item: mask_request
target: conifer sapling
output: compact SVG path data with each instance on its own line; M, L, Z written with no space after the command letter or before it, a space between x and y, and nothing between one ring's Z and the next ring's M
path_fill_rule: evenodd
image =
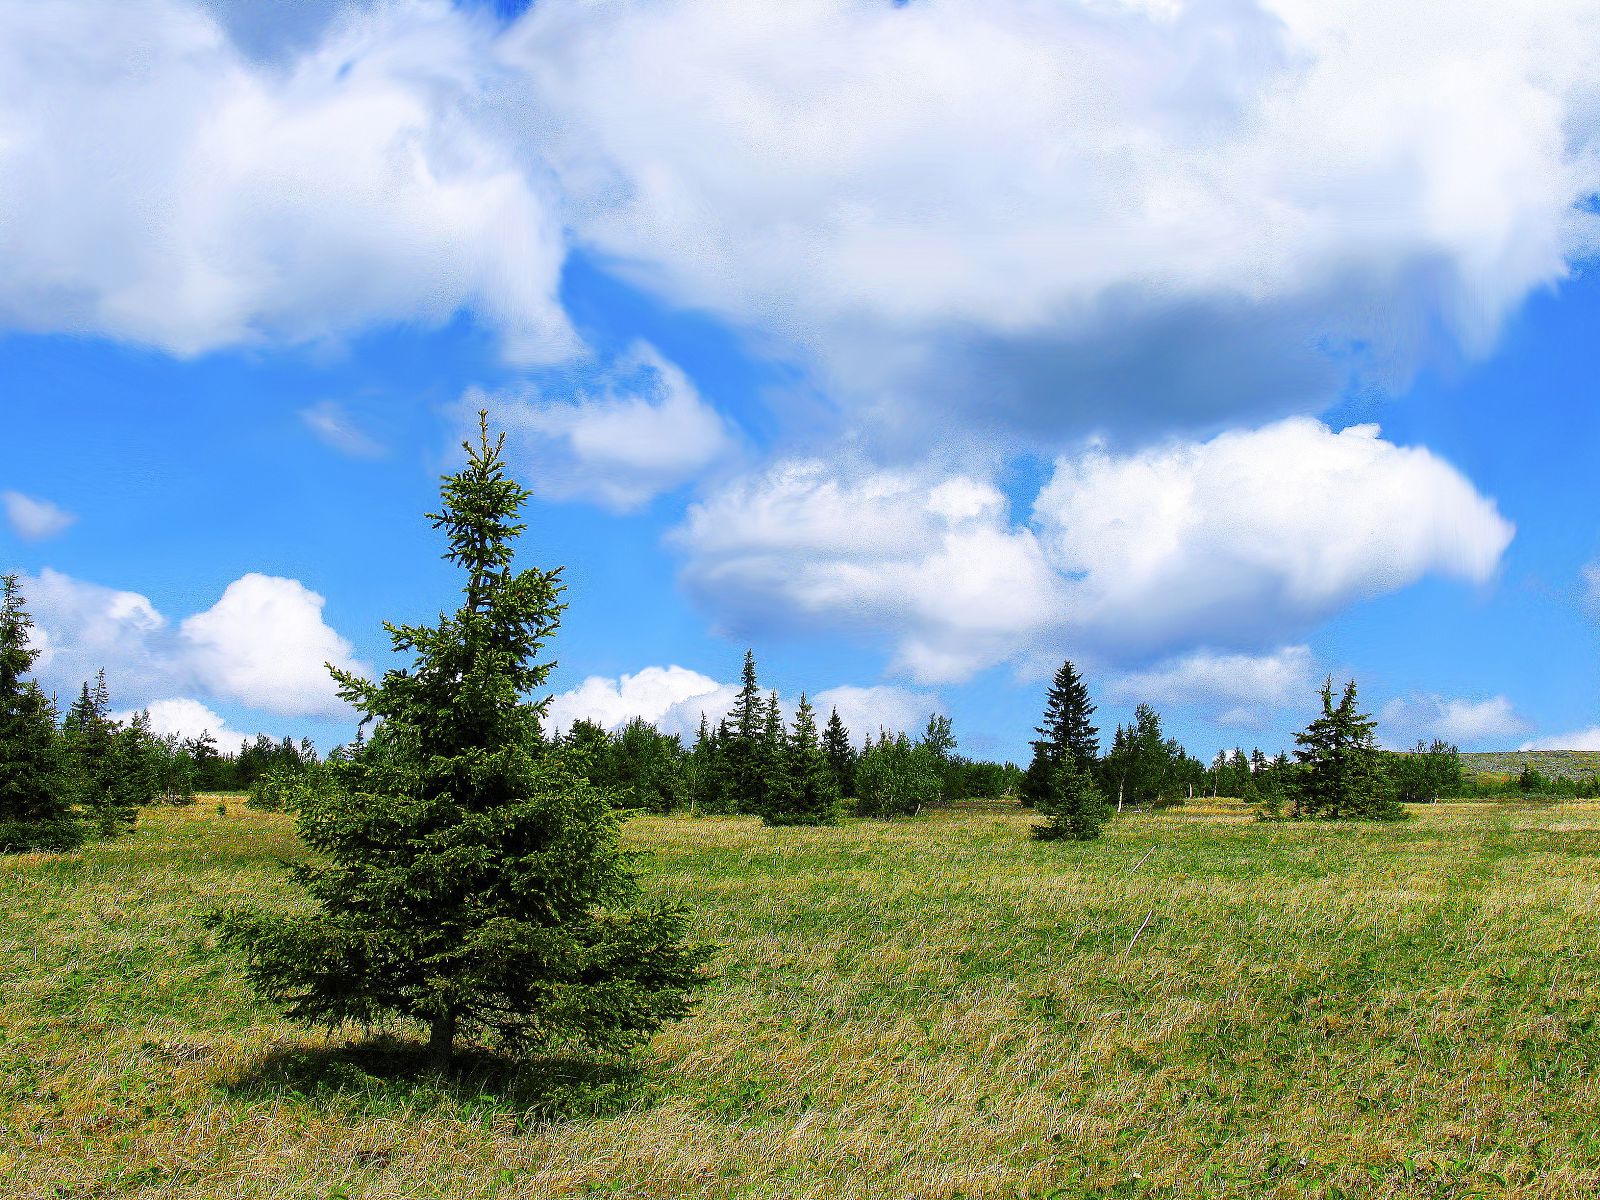
M617 844L617 817L605 794L591 785L564 752L536 735L544 704L530 700L555 665L538 656L560 621L560 570L514 570L512 559L527 491L505 473L502 436L491 442L484 415L464 468L444 480L441 512L428 516L449 542L445 557L463 573L462 604L433 625L386 625L393 647L413 661L374 682L330 667L343 695L377 726L365 750L338 772L338 785L304 798L298 828L318 857L295 870L313 902L309 913L242 909L213 916L224 944L244 955L253 985L297 1020L326 1027L400 1020L426 1025L431 1062L447 1066L459 1037L488 1041L520 1054L566 1046L618 1051L644 1041L662 1022L684 1016L709 951L685 942L682 909L644 900Z

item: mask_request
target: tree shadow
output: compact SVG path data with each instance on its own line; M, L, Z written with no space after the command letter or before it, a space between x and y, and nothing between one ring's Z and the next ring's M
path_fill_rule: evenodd
M603 1117L656 1103L662 1090L635 1060L568 1057L516 1058L479 1049L462 1050L446 1072L431 1067L424 1046L387 1036L340 1045L280 1045L221 1082L227 1094L250 1100L299 1099L376 1111L456 1110L463 1119L505 1118L518 1129L562 1121Z

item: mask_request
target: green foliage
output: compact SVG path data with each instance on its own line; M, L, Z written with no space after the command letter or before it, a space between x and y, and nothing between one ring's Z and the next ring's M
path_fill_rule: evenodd
M836 792L841 797L853 796L855 790L855 773L857 754L850 739L849 731L838 714L837 708L832 708L822 736L822 747L832 773Z
M1382 757L1382 764L1396 799L1405 803L1432 803L1443 797L1452 797L1460 794L1464 780L1461 757L1457 746L1436 738L1431 744L1420 740L1412 751L1401 754L1386 753Z
M806 695L801 693L793 733L786 744L783 787L773 790L767 811L762 814L766 823L773 825L828 825L836 822L839 795L832 767L819 742L814 710Z
M1355 681L1347 682L1340 700L1334 703L1330 676L1319 691L1323 712L1296 736L1295 758L1300 765L1294 796L1294 815L1299 818L1405 820L1408 813L1388 794L1375 739L1376 721L1358 710Z
M682 909L644 900L617 843L617 818L608 794L591 784L567 747L546 745L538 731L543 704L528 701L554 667L538 655L560 622L560 570L513 570L520 511L529 494L504 472L503 437L491 443L485 419L463 469L444 479L442 509L429 519L448 536L446 558L464 573L462 604L432 626L386 625L394 649L413 661L373 682L331 667L343 697L378 724L361 755L334 775L337 786L303 799L297 828L319 857L295 870L315 906L310 914L241 909L213 917L224 944L245 956L255 988L299 1021L330 1027L401 1019L428 1025L430 1057L443 1067L460 1036L494 1042L516 1053L568 1046L621 1051L647 1038L662 1022L684 1016L709 950L685 943Z
M1069 759L1079 772L1093 772L1098 758L1098 729L1089 721L1096 709L1089 699L1086 685L1071 661L1067 659L1058 669L1046 694L1046 702L1041 724L1037 727L1030 766L1020 782L1019 800L1027 808L1050 802L1055 790L1057 768Z
M1074 758L1067 756L1049 768L1050 773L1042 788L1035 793L1034 808L1048 820L1033 827L1033 835L1040 840L1067 840L1086 841L1098 839L1113 810L1089 772L1079 768Z
M1186 791L1205 780L1204 766L1191 758L1177 741L1164 736L1159 715L1148 704L1138 704L1132 726L1117 726L1111 750L1097 767L1101 785L1108 795L1115 795L1118 809L1127 804L1156 807L1181 801Z
M33 850L66 850L81 844L84 832L68 797L53 707L34 681L25 678L37 656L27 633L32 625L16 575L5 575L0 600L0 853Z
M132 828L143 792L142 781L137 780L139 747L136 739L120 739L118 725L110 716L109 692L103 670L97 673L93 686L86 682L67 714L62 732L67 767L76 804L101 836L112 836Z
M942 782L937 755L924 744L913 742L902 733L893 735L884 730L878 741L865 747L856 766L857 814L866 817L888 818L915 814L942 797Z

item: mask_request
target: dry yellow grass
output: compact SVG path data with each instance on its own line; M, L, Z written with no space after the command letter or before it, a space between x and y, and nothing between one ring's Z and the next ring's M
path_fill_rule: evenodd
M615 1064L468 1065L457 1079L431 1079L395 1050L351 1051L262 1010L198 927L198 913L233 896L295 901L275 862L300 853L290 819L212 802L144 815L135 837L70 856L0 859L0 1195L13 1196L253 1197L834 1196L1592 1196L1600 1192L1600 933L1600 807L1438 806L1403 827L1253 825L1228 805L1117 820L1099 844L1032 843L1026 813L1000 808L946 812L903 823L773 831L747 819L640 818L626 827L653 887L694 905L698 935L719 944L718 978L691 1019L661 1031L637 1075Z

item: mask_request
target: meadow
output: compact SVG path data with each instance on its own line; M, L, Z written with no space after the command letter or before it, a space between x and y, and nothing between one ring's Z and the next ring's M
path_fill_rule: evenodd
M253 1001L237 964L217 952L199 918L230 898L298 903L278 863L302 854L290 818L211 799L189 808L145 810L134 835L71 854L0 858L0 1193L8 1197L703 1197L1452 1196L1588 1197L1600 1192L1600 805L1437 805L1403 825L1258 824L1229 804L1117 818L1098 843L1037 843L1026 835L1031 816L1011 805L960 807L899 821L770 830L753 818L636 817L624 829L648 885L693 907L695 936L719 945L714 980L690 1019L665 1027L638 1061L513 1064L479 1055L449 1078L428 1074L406 1044L295 1028Z

